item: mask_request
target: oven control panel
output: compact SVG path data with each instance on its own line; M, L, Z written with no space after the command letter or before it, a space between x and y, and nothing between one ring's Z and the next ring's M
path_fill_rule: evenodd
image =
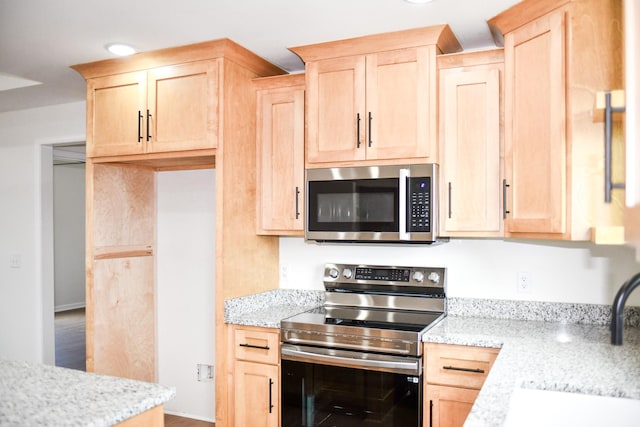
M354 265L329 263L325 265L324 278L325 284L330 283L350 283L373 284L407 285L439 287L444 287L444 281L445 269L437 267L410 267L388 266Z

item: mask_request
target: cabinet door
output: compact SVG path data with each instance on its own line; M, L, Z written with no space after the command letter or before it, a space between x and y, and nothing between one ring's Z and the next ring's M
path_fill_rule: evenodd
M367 130L366 139L367 159L434 158L436 149L435 126L435 99L433 95L435 91L435 54L432 47L418 47L366 55L366 111Z
M440 71L441 171L441 235L478 236L502 236L501 173L500 143L501 139L500 128L501 117L500 110L500 70L497 65L492 67L484 66L466 69L444 69Z
M96 373L153 382L156 382L156 351L154 261L152 256L98 259L93 263L94 282L91 289L92 311L87 316L87 332L88 341L87 367Z
M303 231L304 177L304 87L298 86L286 88L258 91L257 139L258 149L258 190L257 223L257 234L302 235Z
M235 409L234 413L235 427L277 427L279 423L279 398L280 394L279 383L279 366L240 361L236 361L234 373L234 393Z
M144 137L148 142L147 152L159 152L214 148L217 146L218 124L219 73L217 61L213 60L153 69L148 72L149 134ZM145 122L147 118L145 110Z
M307 103L307 163L334 162L360 160L365 159L365 128L366 124L365 111L365 58L361 56L348 57L311 62L306 65Z
M156 345L155 262L154 258L156 203L156 183L154 170L144 168L136 168L109 163L98 163L88 162L86 171L87 177L87 308L87 370L98 373L154 382L156 378Z
M566 229L566 150L565 48L565 12L561 10L544 16L505 35L505 174L509 188L507 200L508 213L505 224L506 233L564 233Z
M87 157L93 157L102 156L136 154L144 152L144 137L146 130L143 117L146 113L146 72L134 72L130 73L90 79L87 83Z
M424 412L425 413L423 425L435 427L461 427L464 423L475 401L479 392L478 390L435 385L427 384L425 388L426 392L426 406Z

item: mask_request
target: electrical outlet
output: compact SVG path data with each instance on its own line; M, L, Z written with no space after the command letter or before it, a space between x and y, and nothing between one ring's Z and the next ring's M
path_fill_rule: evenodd
M197 380L202 382L205 381L213 381L214 379L214 366L205 364L197 364Z
M20 268L21 266L21 255L19 254L11 254L9 262L10 268Z
M532 289L532 282L530 274L527 272L519 272L517 275L517 290L522 293L530 293Z

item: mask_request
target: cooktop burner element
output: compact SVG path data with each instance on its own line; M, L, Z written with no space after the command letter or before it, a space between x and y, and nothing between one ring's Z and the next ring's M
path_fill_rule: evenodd
M445 268L407 267L392 267L337 264L327 264L324 270L325 306L286 319L281 322L281 336L284 343L298 345L418 356L422 354L422 335L446 314Z

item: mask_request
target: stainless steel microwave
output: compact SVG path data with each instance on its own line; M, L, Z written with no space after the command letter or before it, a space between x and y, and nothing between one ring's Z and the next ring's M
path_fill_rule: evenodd
M435 241L437 232L438 164L415 164L408 165L349 167L310 169L306 170L306 194L305 239L313 241L330 241L418 243L430 243Z

